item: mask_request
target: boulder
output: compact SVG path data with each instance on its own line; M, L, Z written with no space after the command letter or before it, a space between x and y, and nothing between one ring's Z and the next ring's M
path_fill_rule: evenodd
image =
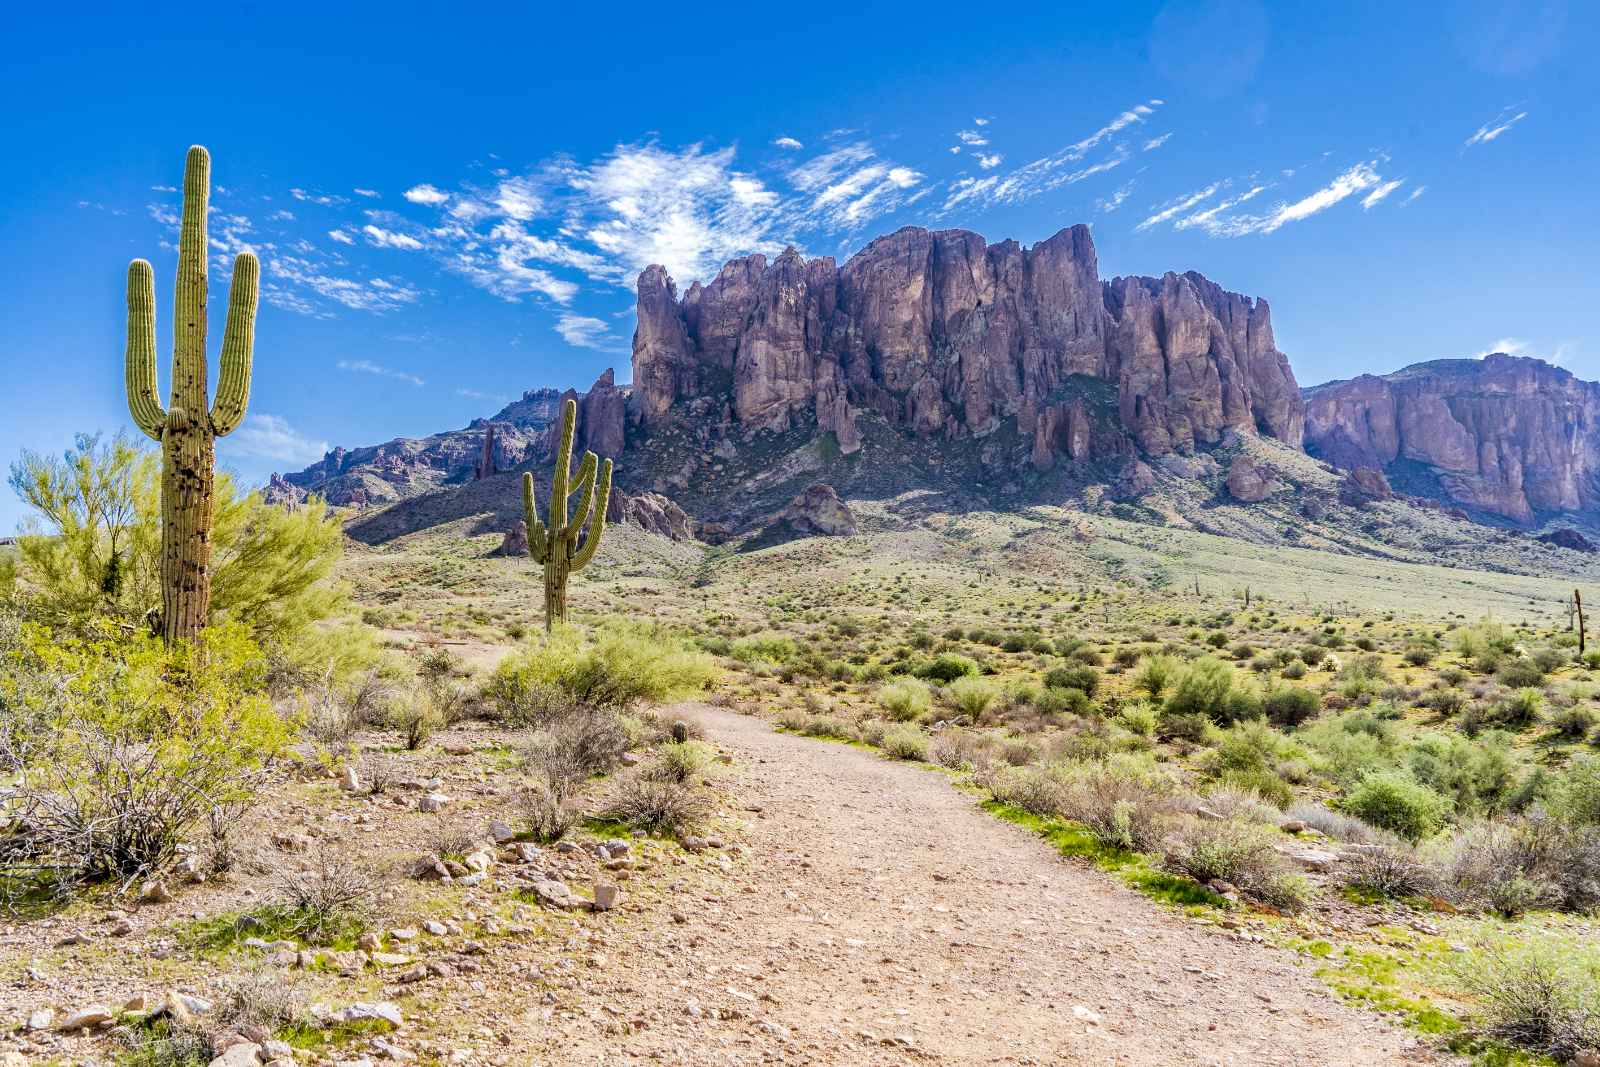
M785 524L798 532L820 534L828 536L849 536L855 534L857 529L853 514L832 486L820 483L811 486L795 497L786 508L775 517L775 521Z
M1229 496L1241 502L1251 503L1263 501L1271 494L1273 486L1271 474L1247 455L1241 454L1235 458L1230 466L1225 483Z

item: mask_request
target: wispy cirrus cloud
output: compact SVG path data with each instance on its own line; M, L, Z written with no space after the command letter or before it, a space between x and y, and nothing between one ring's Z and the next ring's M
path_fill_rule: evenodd
M1247 189L1197 211L1193 210L1233 184L1233 179L1220 180L1170 201L1140 222L1134 229L1142 231L1170 222L1176 229L1199 229L1212 236L1227 237L1271 234L1292 223L1305 220L1330 209L1352 197L1363 194L1363 208L1369 211L1402 186L1405 180L1386 180L1378 171L1381 159L1353 164L1315 190L1296 199L1282 201L1269 211L1254 215L1235 210L1274 186L1275 182L1250 180Z
M569 313L562 313L557 320L556 330L568 344L577 347L600 349L613 347L617 340L611 332L610 324L598 318Z
M1396 179L1384 182L1376 187L1363 198L1361 205L1364 210L1370 210L1386 199L1404 184L1404 179Z
M221 441L223 453L245 457L271 460L296 465L306 465L321 459L330 448L325 440L313 439L299 432L285 419L275 414L249 414L238 430Z
M772 144L777 147L789 150L801 150L805 147L799 140L791 136L781 136L773 140Z
M394 379L420 388L426 384L424 379L416 375L394 369L370 360L362 359L358 360L339 360L336 365L342 371L367 374Z
M1178 216L1211 197L1222 187L1222 183L1217 182L1195 191L1185 194L1163 206L1160 210L1142 220L1134 229L1141 231L1157 226Z
M1516 125L1528 117L1528 112L1513 105L1505 108L1493 119L1477 128L1464 143L1464 149L1492 142L1502 136Z

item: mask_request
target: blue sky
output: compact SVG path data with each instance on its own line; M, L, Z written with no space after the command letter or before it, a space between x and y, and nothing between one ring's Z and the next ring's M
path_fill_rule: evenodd
M1197 269L1229 288L1271 300L1279 340L1303 384L1500 347L1553 358L1585 377L1600 377L1600 292L1593 259L1600 227L1599 5L1558 0L1288 4L1208 2L1006 5L521 5L501 12L430 5L169 5L165 11L32 5L10 14L0 89L9 159L0 172L0 369L0 456L67 446L74 431L127 425L122 379L124 268L135 255L155 261L163 349L168 345L178 185L186 146L202 142L213 154L213 338L219 336L230 254L254 247L265 265L250 421L221 445L222 460L250 482L315 461L324 449L456 427L536 385L585 387L608 365L627 377L634 275L648 262L667 262L682 287L734 255L785 246L843 258L876 235L912 222L1034 242L1075 221L1093 225L1103 275ZM0 489L0 531L15 525L21 505Z

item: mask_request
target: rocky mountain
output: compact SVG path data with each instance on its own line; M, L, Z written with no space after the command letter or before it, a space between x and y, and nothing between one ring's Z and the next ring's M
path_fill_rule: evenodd
M1101 279L1089 229L1075 225L1029 248L964 231L906 228L876 240L843 263L787 252L734 259L707 283L693 282L682 294L662 267L649 267L638 278L632 385L619 386L608 369L586 393L536 388L495 415L455 431L355 450L336 449L306 471L273 478L268 495L291 502L314 492L341 506L406 504L393 518L369 524L380 533L457 512L475 514L504 494L498 476L549 462L557 406L568 396L579 401L578 445L617 459L618 501L632 500L626 519L673 536L723 540L769 526L846 529L849 500L931 490L953 508L1016 506L1074 496L1137 502L1155 519L1209 524L1202 512L1217 502L1319 519L1333 507L1366 508L1399 498L1531 526L1561 514L1600 517L1600 387L1538 361L1505 356L1436 362L1303 390L1275 341L1268 302L1230 292L1195 272ZM516 520L494 504L496 530Z
M1395 488L1527 525L1564 513L1594 513L1600 502L1600 386L1539 360L1496 353L1480 359L1447 359L1418 364L1384 376L1365 375L1305 390L1307 452L1341 468L1380 470Z
M1275 348L1268 304L1226 291L1196 273L1100 280L1091 232L1080 224L1026 249L1013 240L989 246L977 233L906 228L872 242L840 267L829 257L804 260L793 248L769 263L761 254L733 260L707 285L693 283L681 297L663 268L653 266L640 275L633 360L638 420L646 432L673 421L710 419L747 429L783 431L802 423L833 434L845 455L861 447L860 416L865 411L920 437L985 438L1009 418L1031 442L1030 461L1044 471L1061 459L1183 452L1218 442L1229 427L1266 434L1298 448L1303 428L1303 403L1287 358ZM1111 410L1098 410L1084 382L1115 385Z

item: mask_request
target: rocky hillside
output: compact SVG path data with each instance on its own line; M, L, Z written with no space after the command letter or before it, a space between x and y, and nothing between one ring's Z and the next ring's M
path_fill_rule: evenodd
M1522 524L1532 524L1562 513L1593 513L1600 502L1600 384L1580 380L1567 371L1539 360L1496 353L1481 359L1449 359L1418 364L1385 376L1366 375L1306 389L1306 449L1313 455L1346 469L1369 468L1384 472L1394 487Z
M906 228L874 241L842 265L789 250L771 261L759 254L730 261L708 284L692 283L682 294L662 267L649 267L638 278L632 385L619 387L609 369L586 393L537 388L497 414L456 431L328 455L308 470L273 479L268 494L289 501L317 492L338 505L407 505L373 524L374 535L451 514L515 525L515 489L477 482L549 460L554 415L565 396L580 401L579 446L618 459L617 484L642 514L682 506L654 525L718 540L783 521L819 485L831 486L844 501L929 492L957 510L1090 498L1130 501L1159 516L1208 528L1210 501L1272 509L1272 500L1315 520L1335 501L1354 506L1399 495L1531 527L1561 516L1600 516L1595 427L1599 387L1539 361L1504 356L1437 362L1300 391L1286 356L1276 348L1267 301L1229 292L1195 272L1101 280L1089 230L1077 225L1029 248L963 231Z
M776 432L807 424L834 435L846 455L862 445L858 417L863 410L918 436L985 438L1010 418L1031 444L1030 461L1043 471L1062 457L1079 459L1141 452L1156 456L1216 443L1228 427L1245 428L1299 446L1303 421L1302 401L1286 357L1275 348L1267 303L1225 291L1196 273L1100 280L1090 230L1079 224L1027 249L1012 240L990 246L974 232L907 228L874 241L840 267L827 257L807 261L791 249L770 263L760 254L732 261L706 286L694 282L681 297L663 268L651 267L640 276L633 361L638 417L645 431L688 418ZM1097 412L1074 378L1115 384L1113 410Z

